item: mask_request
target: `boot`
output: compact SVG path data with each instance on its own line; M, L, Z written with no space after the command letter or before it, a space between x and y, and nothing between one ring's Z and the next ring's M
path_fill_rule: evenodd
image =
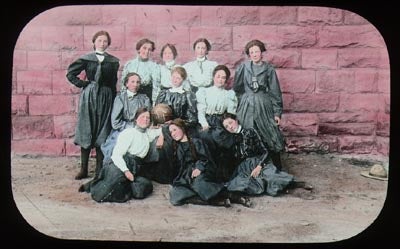
M249 208L253 205L252 204L251 200L247 197L243 196L239 193L235 192L230 192L229 194L229 198L232 203L235 203L240 204L246 207L250 207Z
M78 190L80 192L85 192L89 193L90 191L90 185L92 182L92 180L86 183L81 185Z
M229 198L225 198L221 199L216 199L210 200L209 204L215 206L223 206L227 208L231 207L231 202Z
M87 178L88 176L88 165L90 153L91 149L85 149L81 147L81 167L80 171L75 177L76 180L81 180L79 179Z
M203 200L198 196L194 196L189 198L185 201L185 203L199 205L206 205L210 204L208 202Z
M288 188L291 189L298 188L302 188L306 190L312 191L313 190L313 186L303 181L294 180L289 184Z
M100 147L96 147L96 163L95 174L94 179L97 179L103 166L103 162L104 156L102 152Z
M272 161L273 163L280 172L282 169L281 156L279 152L270 152Z
M209 200L209 204L215 206L223 206L227 208L231 207L231 202L226 191L224 190L220 192L218 196L214 197L213 198Z

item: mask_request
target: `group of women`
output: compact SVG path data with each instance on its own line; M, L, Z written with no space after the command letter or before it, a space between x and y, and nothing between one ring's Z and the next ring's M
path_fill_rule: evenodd
M146 198L153 190L152 180L172 185L170 192L170 201L174 206L188 203L230 206L230 203L239 203L245 206L251 206L249 195L267 194L275 196L290 188L299 187L311 189L310 185L297 180L291 175L281 170L280 152L284 150L284 139L279 128L282 111L282 96L275 70L271 65L263 60L262 53L266 51L264 44L258 40L249 41L244 48L249 59L236 69L232 90L225 88L231 73L226 66L206 59L211 46L207 39L201 38L193 43L196 59L181 66L176 64L177 50L173 44L165 44L160 51L164 65L158 65L150 59L151 52L155 50L155 43L148 39L143 39L136 43L137 57L127 62L123 68L121 92L117 94L116 89L119 60L105 51L111 43L111 38L107 31L99 31L92 37L94 52L84 55L69 66L67 77L72 84L83 89L80 98L78 120L74 142L81 147L81 169L75 179L82 179L88 177L88 160L91 149L96 147L96 168L94 178L80 187L80 191L90 192L93 199L99 202L109 201L123 202L133 198ZM152 120L152 109L164 104L165 115L159 123ZM83 70L86 74L86 80L78 78Z

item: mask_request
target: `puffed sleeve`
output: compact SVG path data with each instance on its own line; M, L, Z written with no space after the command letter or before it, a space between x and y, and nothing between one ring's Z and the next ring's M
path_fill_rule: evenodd
M227 105L227 112L229 113L236 114L238 102L235 92L233 90L229 90L227 96L228 94Z
M155 104L165 103L166 101L167 89L163 89L165 90L161 90L158 95L157 100L156 98Z
M187 122L191 125L196 125L198 122L198 116L197 105L196 96L193 92L187 91L189 92L185 92L186 97L187 101L187 108L186 112Z
M243 63L236 69L234 78L233 89L239 97L244 93L244 63Z
M152 68L151 76L152 78L152 99L153 103L155 103L160 91L161 79L161 74L160 67L157 63L153 63Z
M273 111L275 116L281 117L282 113L283 106L282 95L278 78L275 69L271 66L268 72L268 80L269 86L268 86L270 90L269 93L272 99Z
M144 105L148 110L151 110L152 107L151 102L147 95L144 95L144 100L145 98Z
M78 76L82 71L86 69L87 65L87 61L80 58L71 64L68 68L66 76L70 83L71 83L77 87L81 88L86 87L89 83L89 81L81 80Z
M129 170L123 157L128 151L133 139L134 139L134 133L131 131L134 129L124 129L117 138L117 140L114 148L112 154L111 158L114 164L123 172Z
M202 127L208 126L208 123L205 116L206 114L206 88L201 88L196 92L197 106L198 116L198 120Z
M132 65L133 60L128 61L124 66L121 74L120 85L121 83L121 89L126 89L125 84L124 86L124 81L126 76L130 71L131 63Z
M122 95L118 95L114 100L114 102L112 111L111 116L111 120L112 128L116 130L119 130L124 128L126 124L126 122L127 121L123 120L123 112L124 108L123 101L122 102L123 97Z

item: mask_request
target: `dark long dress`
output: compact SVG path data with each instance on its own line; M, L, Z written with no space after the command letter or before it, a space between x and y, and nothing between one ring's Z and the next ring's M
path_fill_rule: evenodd
M273 66L265 62L263 62L260 70L256 74L253 69L253 61L246 61L238 67L235 73L233 88L236 93L237 93L239 101L237 112L237 117L239 121L244 128L255 128L261 136L262 140L270 152L279 152L284 150L285 146L284 137L275 122L274 117L281 117L283 107L282 96L277 76ZM257 79L257 85L255 85L253 79Z
M124 159L128 168L135 176L133 182L129 181L121 170L111 161L105 162L104 166L101 170L98 178L93 180L87 187L86 191L91 193L93 199L98 202L125 202L132 198L139 199L147 197L153 190L153 186L150 180L149 180L139 175L143 164L143 159L129 154L125 154Z
M188 129L189 135L194 136L192 135L197 135L197 130L199 126L198 122L196 97L194 93L190 91L185 91L182 93L172 92L168 89L163 89L159 94L156 101L156 104L162 103L166 104L170 106L172 110L174 118L180 118L184 120Z
M222 115L206 115L206 119L209 125L209 129L199 132L199 136L207 145L210 151L211 155L217 166L216 173L216 179L220 182L225 182L229 180L235 168L235 164L234 159L232 154L235 138L235 136L227 131L222 127Z
M252 195L257 195L265 193L272 196L276 196L290 184L294 180L293 176L283 171L278 170L272 162L269 156L268 151L261 139L261 138L256 130L252 128L246 129L242 127L240 131L237 135L236 143L234 147L235 157L240 162L226 188L230 191L237 191ZM259 176L255 178L251 176L251 173L257 165L261 165L262 169Z
M170 202L174 205L183 205L187 199L196 196L200 197L203 201L207 201L218 195L224 188L223 183L215 183L215 164L210 159L210 155L208 149L202 140L197 138L192 138L192 142L196 151L197 159L193 158L190 148L189 142L181 142L177 143L176 154L176 163L179 167L178 175L173 182L172 188L169 193L170 197ZM192 171L196 168L200 170L201 174L194 178L191 177Z
M81 57L70 65L66 76L69 81L76 86L82 88L79 103L78 119L75 134L74 143L81 146L82 148L87 149L100 146L106 139L111 130L110 118L114 99L116 94L117 75L119 67L119 59L107 53L104 53L104 59L101 63L93 52ZM77 76L83 71L85 71L87 80L82 80Z
M104 155L104 161L110 160L112 152L114 147L118 136L121 131L128 127L134 127L133 120L135 115L138 109L142 107L146 107L149 111L151 108L150 99L144 94L137 94L131 97L128 97L127 90L123 90L120 94L117 95L114 101L113 107L111 115L111 120L112 130L106 140L101 146L102 151Z

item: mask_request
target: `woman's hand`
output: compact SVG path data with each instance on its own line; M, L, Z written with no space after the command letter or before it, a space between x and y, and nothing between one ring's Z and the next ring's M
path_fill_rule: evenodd
M252 169L251 176L255 178L258 177L261 171L262 167L261 165L257 165L253 170Z
M278 126L279 126L281 122L281 118L277 116L275 116L274 119L277 125Z
M192 173L191 177L194 178L200 175L201 173L201 171L200 170L196 168L196 169L193 170Z
M134 175L128 170L124 172L125 175L127 179L133 182L134 180Z
M158 138L157 139L156 144L156 148L162 148L164 142L164 138L163 134L160 134Z

